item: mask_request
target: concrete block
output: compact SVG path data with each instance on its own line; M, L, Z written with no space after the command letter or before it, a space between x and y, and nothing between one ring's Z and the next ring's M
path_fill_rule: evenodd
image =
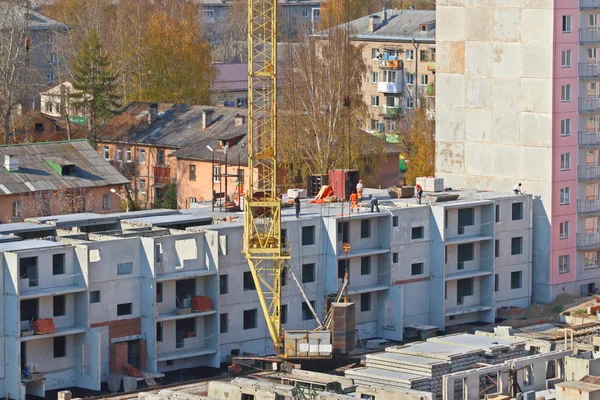
M459 142L436 142L436 175L438 172L445 173L449 173L464 174L464 167L465 151L464 144ZM446 185L452 187L449 182L452 182L452 179L447 179L444 175Z
M119 374L110 374L107 381L108 385L108 388L111 393L115 393L119 391L121 386L122 378L123 377Z
M469 109L465 111L465 127L466 137L469 142L483 142L491 139L492 129L492 115L490 110L476 109Z
M59 393L58 391L57 399L60 400L71 400L72 398L72 393L69 391L60 391Z
M436 9L436 30L440 37L444 37L448 41L453 41L460 42L465 40L465 8L461 7L438 7Z
M521 33L521 41L524 43L542 43L551 44L553 39L553 9L537 9L533 10L529 9L523 9L521 12L521 20L522 24ZM526 1L548 1L546 0L523 0Z
M534 113L521 113L520 117L521 119L521 133L519 143L522 145L526 145L538 147L550 147L552 144L552 118L550 114Z
M466 107L470 108L487 109L491 107L494 95L493 90L493 81L488 77L471 75L466 77Z
M496 41L511 42L519 41L521 36L521 16L519 8L513 8L511 9L496 9L494 13L494 38Z
M495 43L493 47L493 77L520 77L521 53L521 43Z
M523 77L540 78L552 78L552 63L540 63L539 60L551 58L553 54L553 44L535 43L522 44L521 75Z
M465 73L470 74L483 75L488 77L492 75L492 59L493 47L491 42L468 42L464 44L465 60Z
M125 393L133 391L137 389L137 378L135 377L131 377L123 376L123 388Z
M494 18L492 9L486 8L467 8L465 12L465 40L470 41L491 41L493 38L493 27Z
M441 140L465 140L465 114L463 109L440 108L437 112L436 137Z
M439 74L436 78L437 93L436 98L436 107L440 108L447 107L465 107L465 75L451 75Z
M493 79L493 108L496 110L520 111L521 103L521 82L520 78L510 78L498 77Z
M520 135L520 116L518 112L512 111L495 110L492 114L492 136L491 140L496 143L511 145L515 143L518 143Z
M438 75L447 73L452 74L461 74L465 73L465 42L460 42L443 41L435 43L438 52L445 54L446 55L436 60L436 71Z
M552 112L552 79L536 78L523 78L521 81L521 111L525 112L550 113Z

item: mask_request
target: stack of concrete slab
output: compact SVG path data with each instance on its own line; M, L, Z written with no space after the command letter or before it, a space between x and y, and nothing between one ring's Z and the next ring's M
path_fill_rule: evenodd
M366 367L346 371L346 376L353 379L356 385L376 386L409 389L431 392L437 395L441 394L443 376L450 373L463 371L474 368L480 363L496 364L524 355L525 343L504 341L493 338L484 337L467 334L459 334L440 337L431 338L424 342L419 342L408 345L387 347L385 352L373 354L366 356Z

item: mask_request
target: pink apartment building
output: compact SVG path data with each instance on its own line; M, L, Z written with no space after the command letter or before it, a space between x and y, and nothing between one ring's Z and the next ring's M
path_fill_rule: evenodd
M507 191L520 181L527 193L534 195L532 260L534 301L548 302L561 293L584 295L595 292L600 285L599 253L600 249L600 68L597 51L600 46L600 31L598 27L599 0L442 0L437 3L437 23L436 174L445 178L446 186Z

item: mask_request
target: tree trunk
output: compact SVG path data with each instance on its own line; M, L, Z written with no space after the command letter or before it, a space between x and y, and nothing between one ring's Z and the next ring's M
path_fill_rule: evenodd
M9 112L5 115L4 116L4 144L8 144L9 143L10 131L10 112Z

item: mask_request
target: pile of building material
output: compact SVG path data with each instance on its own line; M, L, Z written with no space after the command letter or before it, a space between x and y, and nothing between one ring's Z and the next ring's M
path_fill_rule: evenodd
M421 186L425 192L440 192L444 191L444 182L443 178L427 177L416 177L416 184Z
M366 355L366 367L346 370L346 376L353 379L356 385L375 386L416 390L429 392L440 395L442 391L442 379L444 375L474 368L480 363L495 364L523 356L525 351L525 342L514 342L466 334L459 334L432 338L424 342L419 342L408 345L387 347L385 352Z

